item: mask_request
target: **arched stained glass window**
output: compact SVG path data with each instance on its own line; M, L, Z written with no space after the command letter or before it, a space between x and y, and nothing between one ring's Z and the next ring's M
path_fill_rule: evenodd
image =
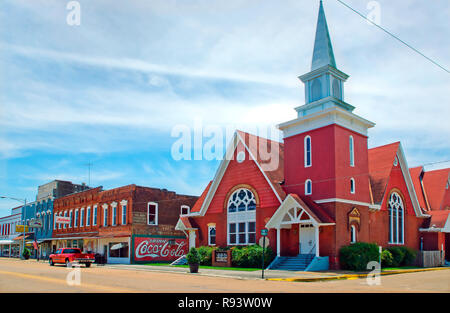
M389 243L394 244L404 244L404 205L402 199L398 193L392 192L389 198L388 204L389 218Z
M251 211L256 209L256 202L255 197L251 191L247 189L242 188L235 191L234 192L231 196L228 202L228 212L232 213L235 212Z

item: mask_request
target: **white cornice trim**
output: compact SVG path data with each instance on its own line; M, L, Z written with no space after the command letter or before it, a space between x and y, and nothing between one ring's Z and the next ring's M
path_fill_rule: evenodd
M285 138L300 134L316 129L330 125L335 124L349 129L364 136L368 136L367 128L372 128L375 124L353 113L343 109L335 105L333 106L289 121L277 125L277 128L283 131L283 136Z
M374 210L379 210L381 209L381 205L377 204L374 204L363 202L351 200L336 198L328 198L330 199L325 199L315 200L315 202L319 204L323 203L338 202L349 204L364 206L366 206Z

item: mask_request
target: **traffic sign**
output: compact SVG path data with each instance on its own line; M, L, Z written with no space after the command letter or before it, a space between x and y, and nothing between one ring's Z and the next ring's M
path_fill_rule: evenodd
M261 236L267 236L268 234L268 229L261 229Z

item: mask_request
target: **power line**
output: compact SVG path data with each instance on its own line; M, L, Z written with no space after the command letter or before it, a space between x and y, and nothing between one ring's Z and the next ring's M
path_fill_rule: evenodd
M354 9L342 1L341 0L337 0L337 1L351 10L369 22L383 31L411 49L431 62L445 71L450 74L450 71L441 65L422 53L398 37L379 25L375 23L362 14L358 11Z

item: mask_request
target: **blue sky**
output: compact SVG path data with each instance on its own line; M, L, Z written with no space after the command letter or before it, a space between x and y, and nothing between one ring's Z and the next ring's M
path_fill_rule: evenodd
M170 136L175 125L193 126L196 119L204 124L225 127L233 125L244 130L257 126L272 126L296 117L294 108L304 103L303 84L296 78L310 70L319 0L286 0L282 1L238 0L221 1L211 0L138 0L125 2L100 0L81 1L81 25L69 26L66 22L68 0L1 0L0 5L0 194L34 200L38 186L54 179L64 179L79 183L88 181L87 161L93 162L90 185L111 188L133 183L168 189L187 194L199 194L215 173L219 161L174 161L169 151L176 139ZM378 124L369 133L369 147L401 140L410 166L450 160L450 132L448 95L450 75L368 23L334 0L325 0L324 4L338 68L351 76L345 85L345 100L356 107L355 113ZM450 67L449 5L447 0L422 1L416 0L394 1L380 0L380 24L446 67ZM345 0L356 9L368 15L367 0ZM8 214L16 202L1 200L0 216Z

